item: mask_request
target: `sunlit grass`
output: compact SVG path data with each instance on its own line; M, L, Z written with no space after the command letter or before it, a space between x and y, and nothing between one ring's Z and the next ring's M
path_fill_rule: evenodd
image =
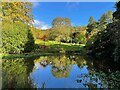
M35 44L39 45L37 46L42 46L43 45L47 46L47 48L43 48L43 47L38 50L38 52L44 51L45 54L45 52L48 53L49 51L49 53L53 52L51 53L79 53L82 52L80 51L84 49L82 48L86 45L82 44L78 44L68 43L59 42L55 41L41 41L43 40L36 39L35 42Z
M37 39L35 40L35 44L39 44L44 45L44 42L46 46L47 45L53 45L57 44L70 46L86 46L83 44L76 44L66 43L60 42L62 43L55 41L47 41L43 42L45 41Z
M43 49L45 48L39 48L41 47L37 48L38 50L37 52L36 50L28 53L18 54L8 54L4 53L6 54L1 53L0 56L0 58L12 58L21 57L19 58L24 57L29 57L33 56L46 55L48 55L57 54L62 53L60 54L68 52L71 53L72 52L73 53L81 51L83 48L83 46L86 46L83 44L78 44L64 43L60 42L62 43L55 41L46 41L44 42L44 41L37 39L35 40L35 44L36 44L40 46L44 45L45 42L45 47L46 46L48 46L48 48Z

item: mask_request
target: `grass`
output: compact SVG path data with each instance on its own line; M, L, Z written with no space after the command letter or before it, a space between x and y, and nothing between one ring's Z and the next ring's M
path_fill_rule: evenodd
M82 44L78 44L64 43L60 42L62 43L54 41L45 41L45 42L41 40L37 39L35 40L35 44L36 44L40 47L42 44L44 47L44 43L47 48L39 48L38 52L42 52L41 51L48 53L58 53L56 52L63 53L80 53L80 51L84 48L82 47L86 45Z
M73 47L73 44L69 43L64 43L60 42L62 43L55 41L45 41L45 45L53 45L58 44L70 46L72 45ZM42 40L36 39L35 42L35 44L44 44L44 41ZM74 45L81 46L86 46L83 44L76 44Z
M60 42L52 41L47 41L45 42L45 46L47 46L47 48L41 48L40 46L44 45L44 41L37 39L36 41L35 39L35 44L38 46L33 52L21 54L1 54L0 52L0 58L23 58L27 57L40 56L47 55L62 54L72 54L70 53L75 54L82 52L83 52L83 46L86 46L83 44L73 44L75 45L68 43L61 43L60 45Z

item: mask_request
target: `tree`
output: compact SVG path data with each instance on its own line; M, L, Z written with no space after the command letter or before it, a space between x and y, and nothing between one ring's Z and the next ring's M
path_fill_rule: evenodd
M2 21L2 44L3 42L2 47L2 53L11 53L9 54L22 53L31 52L34 48L34 39L30 29L32 28L27 24L30 24L32 19L32 13L31 13L32 11L30 7L31 7L31 3L27 2L3 2L2 5L2 17L1 15Z
M80 43L85 44L86 42L86 26L80 26L78 27L74 27L70 28L72 29L72 32L70 34L70 38L72 38L71 41L72 39L71 43L77 43L82 44Z
M82 33L78 33L78 36L77 34L76 39L77 43L81 44L85 44L86 42L86 38L84 34Z
M107 22L108 24L113 22L113 19L112 21L113 17L113 12L112 11L108 11L107 14Z
M115 58L114 59L116 61L120 63L120 1L116 3L116 11L113 13L113 17L114 17L114 24L113 24L115 28L114 29L112 29L114 31L113 35L115 35L113 36L114 42L116 44L116 47L114 51ZM115 24L115 25L114 24Z
M6 19L10 19L14 22L17 21L21 21L25 23L31 23L33 19L32 14L32 9L31 11L32 4L29 2L2 2L2 15L1 16L3 20Z
M53 28L53 32L52 30L54 36L56 36L55 39L55 40L61 42L59 43L64 42L69 42L70 40L70 35L71 31L70 33L70 27L64 26L60 27L62 26L57 26L59 27ZM55 34L57 35L54 35Z
M17 54L22 53L26 53L32 51L34 48L34 39L32 34L30 30L30 27L28 25L21 22L18 22L14 23L9 21L10 22L6 21L3 21L2 24L2 53Z
M112 21L113 15L111 14L113 14L112 11L108 11L108 12L103 14L100 19L99 22L98 29L100 30L98 31L105 30L107 25L110 23L112 23Z
M95 18L91 17L89 19L89 23L88 23L86 31L87 31L86 36L87 40L88 39L90 34L92 31L93 30L97 27L97 22L93 19Z
M103 58L108 58L110 59L111 57L111 60L116 62L120 63L120 15L119 17L120 13L120 1L118 2L117 2L116 6L116 10L113 14L113 17L111 16L111 12L110 11L102 15L102 16L99 22L99 30L96 36L95 37L94 42L90 47L89 45L89 49L91 54L100 58L102 57ZM113 18L112 22L110 22L112 18ZM106 26L104 29L103 26Z
M56 18L52 21L52 25L53 29L51 32L55 32L52 34L54 34L55 40L60 42L61 45L61 41L64 42L69 42L70 40L70 34L71 22L69 18L58 17ZM53 31L54 30L56 31ZM56 35L55 36L55 34L56 34Z
M57 33L58 33L54 28L50 28L52 29L49 29L48 34L48 39L50 40L54 40L55 41L56 36L57 38Z
M95 23L96 22L92 16L89 18L89 24L87 25L91 25Z
M44 47L45 45L45 41L47 40L47 36L45 35L44 35L39 39L42 39L44 42Z
M71 26L71 22L69 18L66 18L59 17L55 18L52 22L52 27L55 28L61 26L59 27L64 26Z
M113 14L113 16L115 19L119 19L120 21L120 1L116 3L116 10Z
M108 24L113 22L112 18L113 20L112 11L107 11L109 12L104 13L101 17L98 22L94 23L94 20L91 18L89 21L89 23L87 27L88 27L86 36L87 38L87 46L91 46L97 38L99 36L101 36L99 35L103 32L106 32L106 29ZM90 23L90 21L91 21L91 22ZM90 24L91 23L93 24Z

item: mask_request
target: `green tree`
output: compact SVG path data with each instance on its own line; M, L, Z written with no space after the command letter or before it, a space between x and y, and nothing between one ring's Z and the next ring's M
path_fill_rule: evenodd
M112 29L113 30L113 39L114 39L114 43L116 44L116 47L114 51L115 58L114 59L116 61L120 63L120 1L116 3L116 11L113 13L113 17L114 17L114 23L113 24L114 25L114 28ZM115 25L114 24L115 24Z
M89 49L92 54L93 55L94 55L100 58L102 57L103 58L109 58L109 59L111 58L112 60L117 62L120 63L120 43L119 45L120 41L120 16L119 18L120 12L120 8L119 4L120 6L120 0L116 5L116 10L113 14L113 16L112 18L111 14L109 11L107 14L103 14L103 16L101 17L99 26L103 28L98 28L100 29L95 37L94 42L90 47L89 45ZM112 22L108 21L111 19L113 18L113 20ZM105 28L102 26L106 26Z
M113 15L111 14L113 14L112 11L108 11L108 12L103 14L100 19L99 22L99 26L98 27L99 31L107 29L106 28L107 24L112 23L112 21Z
M107 14L107 22L108 24L113 22L113 19L112 21L113 17L113 12L112 11L108 11Z
M77 27L72 27L71 30L72 32L70 34L70 38L73 38L71 39L72 41L71 40L72 43L85 44L86 42L86 27L84 26L79 26Z
M56 36L57 38L57 33L58 33L54 28L50 28L52 29L49 29L49 38L48 36L49 40L54 40L55 41Z
M6 20L8 21L3 21L2 24L2 52L4 53L8 53L12 54L17 53L29 52L33 50L34 48L34 39L32 33L31 35L30 27L28 25L21 22L18 22L14 23L10 21Z
M55 36L55 40L60 42L61 45L61 42L69 42L70 41L70 28L71 28L71 20L69 18L58 17L56 18L52 21L52 27L53 27L53 30L55 30L55 31L50 31L55 33L53 33L54 35L53 36ZM52 34L52 33L51 33ZM56 35L55 35L56 34Z
M92 31L93 30L95 29L97 24L96 25L97 22L93 19L95 18L91 17L89 19L89 23L88 23L86 31L87 31L86 35L87 39L89 35Z
M61 26L71 26L71 20L69 18L57 17L52 21L52 26L53 28Z
M84 34L82 33L78 33L78 36L77 34L76 39L77 43L81 44L85 44L86 42L86 38Z
M30 24L32 19L31 14L32 14L31 11L32 11L30 7L31 7L31 3L25 2L3 2L2 5L2 17L1 15L2 21L2 52L4 53L8 53L12 54L17 53L29 52L33 50L34 48L34 39L32 34L30 30L32 28L27 24Z
M119 19L120 21L120 1L116 3L116 10L113 14L113 16L115 19Z

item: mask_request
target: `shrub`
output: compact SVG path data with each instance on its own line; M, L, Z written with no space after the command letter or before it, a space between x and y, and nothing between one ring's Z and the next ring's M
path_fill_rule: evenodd
M30 27L28 25L21 22L16 22L14 23L10 21L3 21L2 24L2 52L5 53L13 54L17 53L16 54L25 52L29 52L33 50L32 49L34 48L34 39L30 31Z
M114 53L115 57L114 59L115 61L120 63L120 47L117 46L115 49Z

